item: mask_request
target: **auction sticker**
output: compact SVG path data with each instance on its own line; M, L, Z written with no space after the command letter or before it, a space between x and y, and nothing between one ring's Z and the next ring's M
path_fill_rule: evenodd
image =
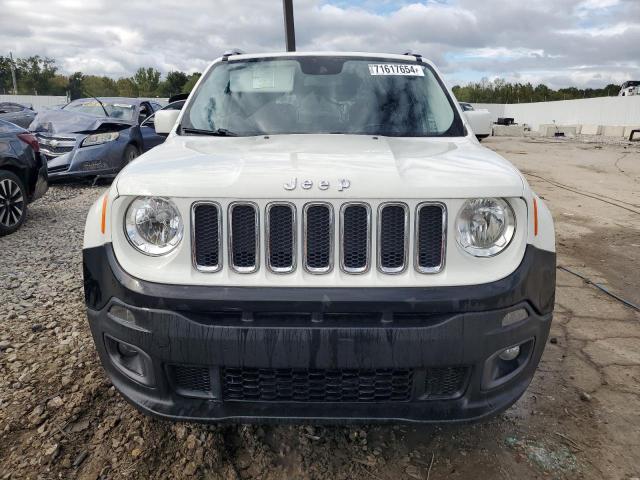
M368 64L370 75L375 76L399 75L400 76L424 76L424 72L423 67L411 64L402 64L392 63L390 64Z

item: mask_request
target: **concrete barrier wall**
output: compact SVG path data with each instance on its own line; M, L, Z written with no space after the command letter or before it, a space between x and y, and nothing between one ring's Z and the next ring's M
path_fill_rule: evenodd
M631 96L629 97L607 97L588 99L547 102L512 104L473 104L476 109L483 108L488 110L494 115L494 122L499 117L513 117L516 123L530 125L533 130L537 130L541 124L579 125L621 126L633 126L640 127L640 96Z
M66 96L53 96L19 95L0 95L0 102L11 102L25 104L31 104L36 111L44 107L48 107L61 104L65 104L68 102Z

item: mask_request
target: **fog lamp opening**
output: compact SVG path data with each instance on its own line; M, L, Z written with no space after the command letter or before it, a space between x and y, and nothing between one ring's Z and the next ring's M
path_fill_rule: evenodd
M154 383L152 360L141 348L114 338L109 335L104 336L106 351L110 361L115 368L121 373L127 377L137 382L147 386L152 386Z
M120 355L121 356L125 358L131 358L131 359L137 356L139 352L135 349L124 343L118 342L117 345L117 350Z
M515 377L525 369L532 355L535 342L533 338L515 344L497 351L486 360L484 364L482 386L483 390L488 390L502 385Z
M520 352L520 347L519 345L517 346L510 347L508 348L503 350L499 355L500 359L508 362L514 360L519 356Z

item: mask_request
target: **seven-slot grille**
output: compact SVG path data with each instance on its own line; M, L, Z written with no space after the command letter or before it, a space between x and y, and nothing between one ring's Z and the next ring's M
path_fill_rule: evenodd
M311 274L327 274L334 268L334 252L338 252L340 269L349 274L360 274L368 271L372 262L376 262L379 271L386 274L403 273L412 262L418 272L428 274L440 272L444 266L447 220L445 204L438 202L423 202L413 210L406 204L398 202L381 203L375 211L374 219L372 206L363 202L346 202L340 206L337 221L332 203L314 202L299 206L286 202L273 202L268 204L263 213L256 204L249 202L234 202L229 205L225 218L221 206L214 202L195 202L192 208L192 255L195 268L203 272L216 272L222 268L223 258L227 255L231 268L238 273L254 273L260 268L260 217L264 215L264 257L267 268L272 272L282 274L294 272L297 267L297 255L301 256L304 269ZM416 219L413 246L410 240L410 220L412 216ZM297 234L301 235L302 251L298 251ZM335 228L339 228L339 243L335 245ZM226 228L226 238L222 233ZM374 234L376 242L372 245ZM223 237L227 243L223 246Z

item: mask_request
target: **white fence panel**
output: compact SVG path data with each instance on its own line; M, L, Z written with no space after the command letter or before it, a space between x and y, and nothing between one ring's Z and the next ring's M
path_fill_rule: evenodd
M511 117L519 124L525 123L536 129L542 124L578 125L640 126L640 96L630 96L628 97L606 97L587 99L546 102L513 104L474 104L474 108L486 108L494 115L494 122L499 117Z

